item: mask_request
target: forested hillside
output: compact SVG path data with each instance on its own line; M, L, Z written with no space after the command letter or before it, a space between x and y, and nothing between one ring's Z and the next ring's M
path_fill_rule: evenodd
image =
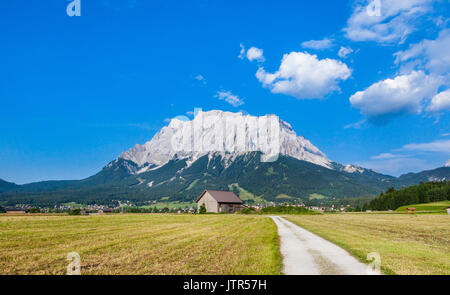
M381 193L380 196L373 200L363 207L363 209L380 210L394 210L401 206L412 204L426 203L446 200L450 200L450 182L445 181L441 182L435 182L421 183L418 185L408 187L397 190L393 188L388 189L385 193Z

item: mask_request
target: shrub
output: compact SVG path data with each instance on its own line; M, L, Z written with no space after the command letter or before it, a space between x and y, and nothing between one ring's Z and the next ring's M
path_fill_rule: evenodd
M67 214L72 215L81 215L81 210L79 209L73 209Z
M313 211L303 207L287 206L270 206L262 209L261 212L264 214L315 214L317 213Z
M203 214L207 213L206 208L204 204L203 203L200 207L199 212L199 214Z
M244 208L239 212L242 214L255 214L256 212L256 210L254 208L250 207L246 207Z

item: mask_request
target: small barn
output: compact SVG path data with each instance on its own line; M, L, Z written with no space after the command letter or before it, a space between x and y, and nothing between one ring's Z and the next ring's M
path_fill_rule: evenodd
M243 202L237 195L232 192L228 191L209 190L205 190L198 198L196 201L199 209L204 204L207 212L220 213L222 212L231 213L239 212L243 206Z

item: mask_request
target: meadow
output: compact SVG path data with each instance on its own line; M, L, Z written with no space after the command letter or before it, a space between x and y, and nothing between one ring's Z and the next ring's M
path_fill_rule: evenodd
M66 274L67 254L74 251L81 255L81 274L281 274L282 265L276 225L265 215L210 214L203 215L183 214L124 214L77 216L42 214L16 216L0 215L0 274ZM345 213L341 214L300 215L283 215L289 220L339 245L364 263L368 252L378 252L381 256L381 271L386 274L450 274L450 215L440 214L421 214L413 215L390 213Z
M303 215L293 215L285 216L287 219L308 230L342 247L361 261L366 262L367 253L378 252L381 257L381 269L384 274L450 274L450 215L442 214L419 214L415 215L397 214L381 214L347 213L345 214Z
M397 210L394 211L403 213L405 212L407 208L416 208L416 212L419 213L445 213L447 207L450 207L450 201L441 201L437 202L434 202L418 204L414 204L402 206L396 209Z
M142 214L116 214L112 215L82 216L43 216L37 215L15 216L0 215L0 274L65 274L68 263L66 259L68 253L74 251L81 256L81 274L271 274L280 274L282 264L278 248L279 242L275 224L269 218L261 216L226 215Z

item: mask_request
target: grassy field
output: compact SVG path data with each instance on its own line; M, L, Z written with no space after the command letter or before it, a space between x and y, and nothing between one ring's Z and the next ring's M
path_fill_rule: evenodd
M378 252L381 257L381 270L387 274L450 274L450 216L442 214L422 214L413 216L402 214L365 214L352 213L348 214L337 214L289 216L284 216L289 220L313 232L342 247L364 262L369 252Z
M278 238L276 227L269 218L261 216L219 215L120 214L93 216L0 216L0 274L65 274L68 263L66 257L68 253L74 251L81 255L81 274L281 274L281 259L278 248Z
M420 213L423 212L431 213L436 212L441 213L445 213L445 208L450 207L450 201L442 201L438 202L434 202L419 204L413 204L400 207L395 210L397 212L405 212L406 208L410 208L411 207L416 208L416 212Z
M240 187L238 183L234 183L229 185L228 184L229 190L231 190L238 189L240 198L245 201L248 200L253 200L255 203L264 204L268 202L262 198L263 197L257 196L241 187Z
M139 208L147 209L152 208L162 209L168 207L166 208L172 209L177 208L194 207L194 209L197 205L197 203L193 202L185 202L175 201L173 202L158 202L154 204L146 205L139 206Z

